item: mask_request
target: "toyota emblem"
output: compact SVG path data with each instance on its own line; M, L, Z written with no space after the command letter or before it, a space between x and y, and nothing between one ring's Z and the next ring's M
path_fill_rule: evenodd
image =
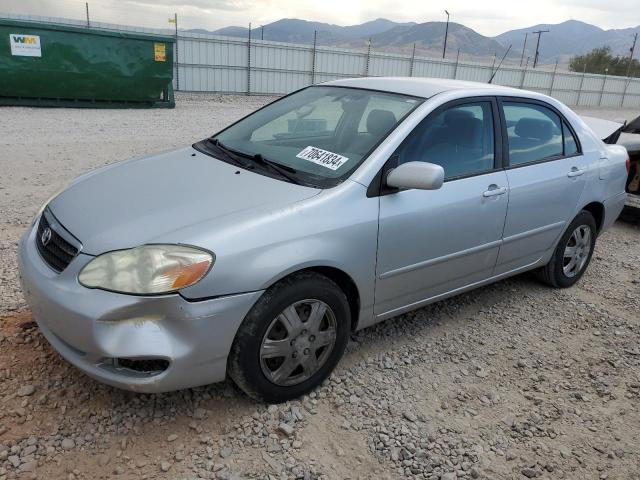
M48 226L43 232L41 236L41 241L44 247L45 246L50 242L52 236L52 232L50 228Z

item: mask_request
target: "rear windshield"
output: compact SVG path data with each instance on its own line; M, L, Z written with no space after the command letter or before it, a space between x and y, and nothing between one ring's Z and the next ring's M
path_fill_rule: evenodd
M366 157L372 149L392 131L423 99L397 94L350 88L320 86L307 88L279 100L243 119L212 138L226 147L248 155L259 155L269 161L295 170L297 174L318 180L329 180L329 184L337 184L336 180L346 178Z

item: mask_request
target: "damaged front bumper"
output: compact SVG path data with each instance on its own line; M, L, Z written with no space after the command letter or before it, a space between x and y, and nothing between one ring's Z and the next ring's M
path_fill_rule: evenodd
M233 295L200 301L189 301L177 294L154 296L138 296L121 294L82 287L77 280L78 272L94 257L80 253L62 273L55 273L41 258L34 241L35 229L31 229L22 238L19 249L20 276L24 295L43 334L54 348L68 361L93 378L116 387L133 391L150 393L170 391L222 381L226 375L226 362L236 331L249 310L260 296L262 291Z

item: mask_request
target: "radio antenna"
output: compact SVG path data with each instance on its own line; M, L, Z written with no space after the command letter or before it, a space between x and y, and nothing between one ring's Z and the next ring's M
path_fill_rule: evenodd
M490 85L501 66L504 60L508 54L512 47L510 44L507 50L503 56L499 64L495 70L492 74L488 82Z

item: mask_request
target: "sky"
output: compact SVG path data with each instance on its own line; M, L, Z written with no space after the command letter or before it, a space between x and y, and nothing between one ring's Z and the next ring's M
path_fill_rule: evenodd
M438 3L422 0L404 0L400 3L394 0L216 0L89 0L90 18L97 21L161 28L169 27L167 20L175 11L178 15L180 28L201 28L212 30L231 25L246 26L250 21L255 27L283 18L296 18L345 25L356 24L382 17L396 21L412 21L420 23L430 21L442 21L446 19L445 8L451 13L451 21L463 24L486 36L494 36L509 30L531 26L540 23L558 23L570 19L585 21L605 29L633 27L640 25L640 0L538 0L534 2L507 0L447 0ZM77 0L0 0L0 13L11 13L63 17L81 19L85 18L85 2Z

